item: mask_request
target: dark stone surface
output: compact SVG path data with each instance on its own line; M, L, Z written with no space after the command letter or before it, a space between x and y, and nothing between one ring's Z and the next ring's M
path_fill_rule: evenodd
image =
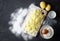
M21 38L17 38L15 35L10 32L8 28L9 28L8 22L10 19L10 14L16 9L21 7L25 8L29 6L29 4L34 2L34 4L35 2L37 6L41 0L0 0L0 41L25 41ZM60 1L58 0L43 0L46 1L48 4L49 2L52 6L52 10L56 11L57 15L57 17L55 19L57 20L57 24L53 26L55 31L55 33L53 37L54 38L52 38L48 40L46 40L40 37L39 35L35 38L30 41L60 41Z

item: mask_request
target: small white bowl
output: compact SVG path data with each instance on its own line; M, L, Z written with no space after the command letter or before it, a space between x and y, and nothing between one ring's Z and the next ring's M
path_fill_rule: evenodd
M54 33L54 31L52 27L48 25L46 25L42 26L42 28L40 29L40 33L41 37L45 39L49 39L53 37ZM48 32L47 34L42 34L41 32L43 28L45 28L49 31Z
M48 17L51 19L54 19L56 16L56 12L55 11L51 11L48 13Z

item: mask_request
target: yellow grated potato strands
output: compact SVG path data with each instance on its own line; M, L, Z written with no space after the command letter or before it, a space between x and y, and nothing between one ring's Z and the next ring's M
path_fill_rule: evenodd
M24 32L28 34L32 34L33 32L37 30L40 23L41 22L43 17L41 13L41 10L37 8L37 9L30 11L25 20L22 26L24 27Z

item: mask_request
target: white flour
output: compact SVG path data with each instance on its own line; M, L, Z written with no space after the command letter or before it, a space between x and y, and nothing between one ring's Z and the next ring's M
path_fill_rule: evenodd
M20 8L18 9L12 13L10 18L12 19L9 21L9 25L11 25L9 28L10 31L18 37L21 37L22 36L24 40L32 39L32 36L24 34L22 31L22 30L21 26L24 20L24 18L27 14L28 10L27 8L22 9L24 8ZM30 7L31 9L31 6L29 6ZM32 7L33 5L34 5L33 3Z

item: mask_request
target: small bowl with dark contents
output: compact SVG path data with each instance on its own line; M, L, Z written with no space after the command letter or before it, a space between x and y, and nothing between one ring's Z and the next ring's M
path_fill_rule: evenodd
M41 37L45 39L49 39L53 37L54 33L54 31L52 27L48 25L46 25L42 26L42 28L40 29L40 33Z

